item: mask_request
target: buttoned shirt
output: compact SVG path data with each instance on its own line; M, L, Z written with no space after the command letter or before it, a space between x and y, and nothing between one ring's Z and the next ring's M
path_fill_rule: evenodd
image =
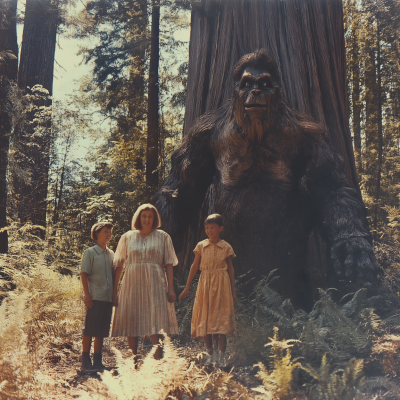
M85 272L87 276L89 292L93 300L98 300L112 302L113 294L112 263L113 265L114 252L106 247L104 251L100 246L96 245L86 250L82 258L81 267L81 272Z

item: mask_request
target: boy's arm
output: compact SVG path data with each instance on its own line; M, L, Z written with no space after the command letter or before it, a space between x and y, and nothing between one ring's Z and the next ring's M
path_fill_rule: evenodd
M84 301L85 305L89 308L92 308L93 304L93 302L91 296L89 292L88 284L87 273L85 272L81 272L81 280L84 292Z
M234 304L235 304L237 300L236 298L234 282L234 270L232 262L233 255L229 256L228 256L227 260L228 266L227 271L230 279L232 295Z
M118 305L118 290L119 284L123 270L123 261L120 261L114 270L115 270L115 275L113 293L113 304L116 308Z
M179 296L179 300L180 300L184 299L187 295L189 291L190 285L196 274L198 270L200 262L200 257L201 259L200 253L196 253L194 262L193 263L190 270L186 286L182 293Z

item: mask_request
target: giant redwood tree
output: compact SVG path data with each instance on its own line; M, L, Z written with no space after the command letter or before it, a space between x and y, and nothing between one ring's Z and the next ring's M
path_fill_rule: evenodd
M193 2L190 41L187 98L184 133L187 134L197 118L207 111L217 109L232 97L233 66L243 55L261 48L269 50L277 63L282 86L282 94L285 101L292 107L310 116L325 127L331 143L344 158L345 177L348 183L358 189L358 185L349 125L349 110L346 89L346 66L342 0L264 0L244 1L204 0L200 2ZM323 242L316 230L309 241L308 262L314 278L314 287L324 287L328 259Z
M0 253L4 253L8 251L8 236L6 228L7 224L6 213L7 194L6 175L8 162L9 140L11 132L11 119L10 115L11 111L10 103L8 103L10 83L17 80L18 60L18 51L16 27L16 22L17 0L5 0L0 3Z
M23 155L22 165L30 170L30 177L29 181L17 178L14 179L14 189L18 196L18 216L22 222L30 221L37 225L46 226L47 193L49 162L50 140L50 117L45 121L36 122L38 119L36 113L40 106L51 106L51 100L45 96L37 96L33 101L34 108L28 114L28 122L25 128L18 132L18 139ZM31 89L36 85L42 85L52 96L55 48L57 30L61 20L59 0L27 0L26 4L23 35L18 76L18 85L24 92L29 94Z

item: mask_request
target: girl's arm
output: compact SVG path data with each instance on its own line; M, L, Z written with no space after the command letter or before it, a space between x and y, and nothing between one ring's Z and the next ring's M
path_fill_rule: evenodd
M121 276L123 271L123 267L124 261L122 260L120 260L116 266L115 271L115 276L113 292L113 304L116 308L118 305L118 289Z
M237 300L236 297L234 283L234 270L232 262L232 256L229 256L227 259L228 266L227 271L230 279L232 295L234 304L235 304Z
M201 257L199 253L196 253L194 262L193 263L190 270L186 286L182 293L179 296L179 300L180 300L184 299L187 295L189 291L190 285L199 268L200 260Z
M176 300L176 295L174 291L173 284L173 264L166 264L165 267L167 277L168 289L167 297L169 302L174 303Z

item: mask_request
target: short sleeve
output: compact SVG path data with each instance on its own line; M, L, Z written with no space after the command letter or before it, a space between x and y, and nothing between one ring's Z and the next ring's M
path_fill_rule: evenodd
M93 262L90 249L87 249L83 255L81 263L81 272L88 273L86 274L91 274L92 272Z
M196 254L202 255L201 254L203 246L202 242L199 242L196 246L194 250L192 251Z
M178 265L178 260L174 249L171 237L167 234L165 234L164 241L164 247L163 262L163 266L170 264L174 266Z
M114 270L116 268L118 264L122 262L122 267L125 268L125 264L127 257L127 243L126 234L125 234L120 238L114 257L113 262L113 266Z
M233 259L235 256L236 258L236 254L235 254L233 249L231 245L227 243L226 242L227 248L226 258L230 257L231 255Z

